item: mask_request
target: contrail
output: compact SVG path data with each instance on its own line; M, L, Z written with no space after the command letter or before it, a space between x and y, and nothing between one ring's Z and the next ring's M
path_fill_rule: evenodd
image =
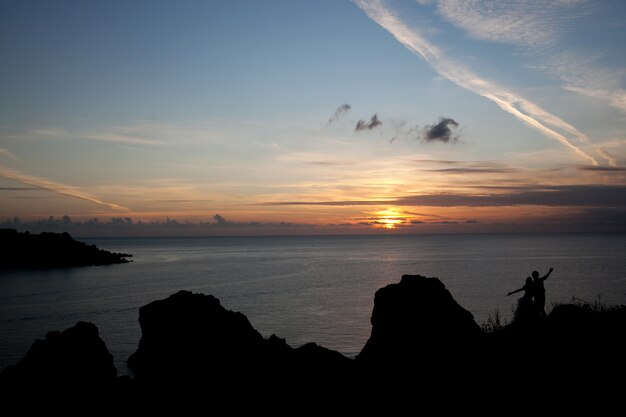
M421 57L432 66L435 71L457 85L484 97L495 103L502 109L547 137L555 140L570 148L593 165L598 165L597 161L590 155L575 145L566 137L552 128L559 129L575 137L581 142L585 143L589 140L586 135L571 125L522 97L478 76L466 68L446 57L439 49L424 38L415 30L406 25L384 6L380 0L353 0L370 18L385 29L409 50Z
M31 176L17 170L0 166L0 176L4 178L42 189L54 192L61 195L72 197L91 202L99 205L108 207L114 210L130 210L127 208L116 204L105 202L65 184L54 182L44 178Z
M597 147L596 150L600 156L607 160L607 161L611 167L617 167L617 158L611 154L602 147Z

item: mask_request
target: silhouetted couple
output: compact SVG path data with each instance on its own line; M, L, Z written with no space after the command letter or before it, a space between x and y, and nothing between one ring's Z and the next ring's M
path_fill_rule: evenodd
M532 278L527 276L525 285L523 287L508 293L508 296L518 292L524 291L524 295L518 300L518 305L514 315L514 322L527 321L539 317L545 316L545 300L546 302L544 282L554 270L551 266L548 272L544 277L539 277L539 273L536 271L532 271Z

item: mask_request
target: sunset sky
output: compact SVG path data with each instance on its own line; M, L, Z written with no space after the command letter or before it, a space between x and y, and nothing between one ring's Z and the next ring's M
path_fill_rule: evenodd
M626 2L595 0L407 0L47 1L0 1L0 222L18 217L24 222L67 215L75 222L132 218L132 224L157 222L204 223L204 233L360 233L626 230Z

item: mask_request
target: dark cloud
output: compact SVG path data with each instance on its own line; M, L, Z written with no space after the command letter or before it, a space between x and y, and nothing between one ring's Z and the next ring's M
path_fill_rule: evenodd
M356 125L355 130L355 131L370 130L374 129L379 126L383 124L382 123L378 118L377 114L375 114L370 118L369 122L364 120L359 120Z
M289 202L263 203L267 205L309 205L332 206L363 206L392 204L404 206L453 207L497 207L527 205L561 207L571 206L586 207L626 207L626 186L620 185L576 185L572 186L520 187L512 187L508 190L504 187L496 188L503 191L501 193L482 195L451 193L416 195L403 197L392 200L365 200L343 201Z
M330 124L334 122L347 113L351 108L352 107L348 104L342 104L336 109L335 113L331 116L327 122L327 124Z
M582 166L578 168L580 169L579 170L587 171L600 172L626 172L626 168L624 167L618 167L596 166Z
M37 191L41 190L39 188L29 187L0 187L0 191L32 191L37 190Z
M221 224L221 225L229 223L224 217L218 214L215 214L213 217L213 218L217 224Z
M395 200L395 204L404 205L452 207L459 206L475 207L488 206L506 206L531 205L561 207L569 206L592 207L626 207L626 186L584 185L560 186L529 188L513 191L488 195L452 194L444 194L409 196Z
M439 122L435 124L425 126L422 133L422 140L429 142L442 142L447 143L451 141L454 143L458 140L458 135L454 136L452 129L458 128L459 124L455 120L448 118L440 117Z
M376 205L380 205L390 203L394 203L396 200L346 200L344 201L296 201L274 202L266 202L260 203L260 205L277 206L302 205L304 206L309 205L313 206L317 205L324 206L357 206Z
M75 221L68 216L58 217L50 216L45 219L23 221L16 217L0 221L0 229L9 228L35 233L48 232L69 232L73 237L144 236L195 236L234 235L249 236L254 235L293 234L300 235L305 233L318 232L324 234L329 234L324 226L301 223L279 222L260 222L256 221L242 222L228 220L217 213L213 218L214 221L200 222L181 221L168 218L164 220L146 221L136 221L129 217L116 217L102 220L95 218L79 221Z

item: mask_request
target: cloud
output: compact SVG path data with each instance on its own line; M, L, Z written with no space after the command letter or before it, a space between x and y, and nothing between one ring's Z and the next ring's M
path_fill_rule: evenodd
M225 221L217 222L202 222L180 221L175 219L155 220L149 221L135 220L130 217L117 217L101 220L97 218L91 218L83 220L75 220L66 215L62 217L50 216L44 219L30 220L22 220L18 217L10 218L0 222L0 228L13 228L26 231L36 232L65 231L77 236L96 236L100 237L111 236L192 236L231 235L248 236L257 235L262 236L291 234L295 235L310 234L321 234L326 235L335 229L323 226L303 223L251 221L247 222L227 221L220 215L215 215Z
M602 147L597 147L596 150L600 156L604 158L608 162L611 167L617 167L617 162L618 164L617 158L606 150L606 149Z
M589 97L605 101L612 107L626 114L626 91L623 87L622 81L626 74L626 70L622 68L603 68L597 64L598 56L587 54L580 52L566 51L568 52L554 52L535 67L547 72L551 75L557 77L565 83L563 88L569 91Z
M507 43L535 48L550 45L557 41L564 26L571 24L576 20L572 18L572 13L567 13L568 9L576 8L579 15L581 11L579 0L546 2L545 0L531 0L519 1L503 0L486 2L467 0L440 0L437 5L437 11L445 19L464 30L475 39Z
M517 170L512 168L494 167L490 168L486 167L480 168L481 167L474 168L468 167L466 168L450 168L442 169L426 170L429 172L433 172L445 174L459 174L463 175L470 174L484 174L513 173L518 172Z
M501 192L492 194L475 194L447 193L412 195L384 201L378 200L314 201L300 201L261 203L265 205L296 205L343 206L361 206L384 205L437 207L497 207L526 205L535 206L564 207L570 206L583 207L621 207L626 208L626 185L570 185L566 186L522 187L501 188Z
M29 175L17 170L0 166L0 177L1 177L40 189L54 192L58 194L83 200L115 210L128 210L128 208L112 203L106 202L99 199L74 187L59 183L43 178Z
M17 157L11 152L8 149L4 148L0 148L0 156L6 157L7 158L14 162L17 162Z
M415 159L411 161L422 164L432 164L453 165L457 165L462 164L465 162L457 161L444 160L428 159Z
M364 120L359 120L356 125L355 130L355 131L370 130L374 129L379 126L383 124L382 123L378 118L377 114L375 114L370 118L369 122L368 122Z
M607 101L609 105L626 113L626 91L621 85L625 70L601 68L594 64L594 58L585 53L564 52L559 46L558 41L579 30L579 26L583 21L586 29L592 37L598 21L611 28L612 21L619 13L610 16L610 10L604 5L586 0L553 1L533 0L518 1L506 0L484 2L467 0L439 0L437 6L437 11L443 18L463 30L473 38L486 41L507 43L524 47L534 54L542 51L541 62L537 67L546 69L566 83L564 88L572 92ZM600 19L590 19L604 14ZM618 26L622 23L615 22Z
M27 139L50 140L89 140L99 142L106 142L124 145L136 145L154 147L170 144L175 141L179 143L205 139L211 135L211 131L205 131L200 123L200 128L154 123L139 122L127 125L111 126L93 129L62 129L51 127L28 129L16 135L9 135L8 138L19 140Z
M483 174L506 173L515 173L521 171L518 169L505 166L501 164L487 161L469 162L465 161L427 160L414 160L422 165L441 165L446 168L433 168L421 169L425 172L432 172L446 174Z
M348 104L341 104L336 110L332 116L328 119L327 124L330 124L336 121L341 117L347 113L351 108L352 107Z
M451 141L454 143L458 140L458 136L453 136L452 128L456 128L460 125L454 120L449 118L440 117L439 122L435 124L425 126L422 135L422 139L427 142L442 142L447 143Z
M229 223L224 217L219 214L215 214L213 217L213 218L217 224L223 225Z
M565 134L569 135L582 142L588 142L587 136L568 123L543 109L523 97L481 77L449 58L436 46L427 40L414 28L409 26L402 21L379 0L354 0L358 7L362 9L370 18L389 32L399 42L412 52L424 59L438 74L461 87L490 100L528 126L534 129L546 137L557 141L570 149L593 165L597 165L597 161L589 154L577 146Z
M359 206L378 205L382 205L396 202L394 200L344 200L340 201L292 201L270 202L262 202L258 205L275 206L289 206L293 205L296 206L298 205L305 206L309 205L314 206Z
M521 189L515 191L486 195L453 194L455 193L411 196L397 199L395 204L402 205L429 206L451 207L460 206L474 207L493 206L510 206L529 205L559 207L571 206L590 207L626 207L626 186L618 185L574 185L570 186L553 186Z
M400 119L391 119L388 125L392 137L387 141L391 144L399 140L418 140L422 133L419 129L419 125L411 125L407 126L407 121ZM387 133L387 128L386 130L382 133Z
M622 167L610 166L609 167L603 166L581 166L583 167L579 167L579 169L584 171L599 172L626 172L626 167Z

